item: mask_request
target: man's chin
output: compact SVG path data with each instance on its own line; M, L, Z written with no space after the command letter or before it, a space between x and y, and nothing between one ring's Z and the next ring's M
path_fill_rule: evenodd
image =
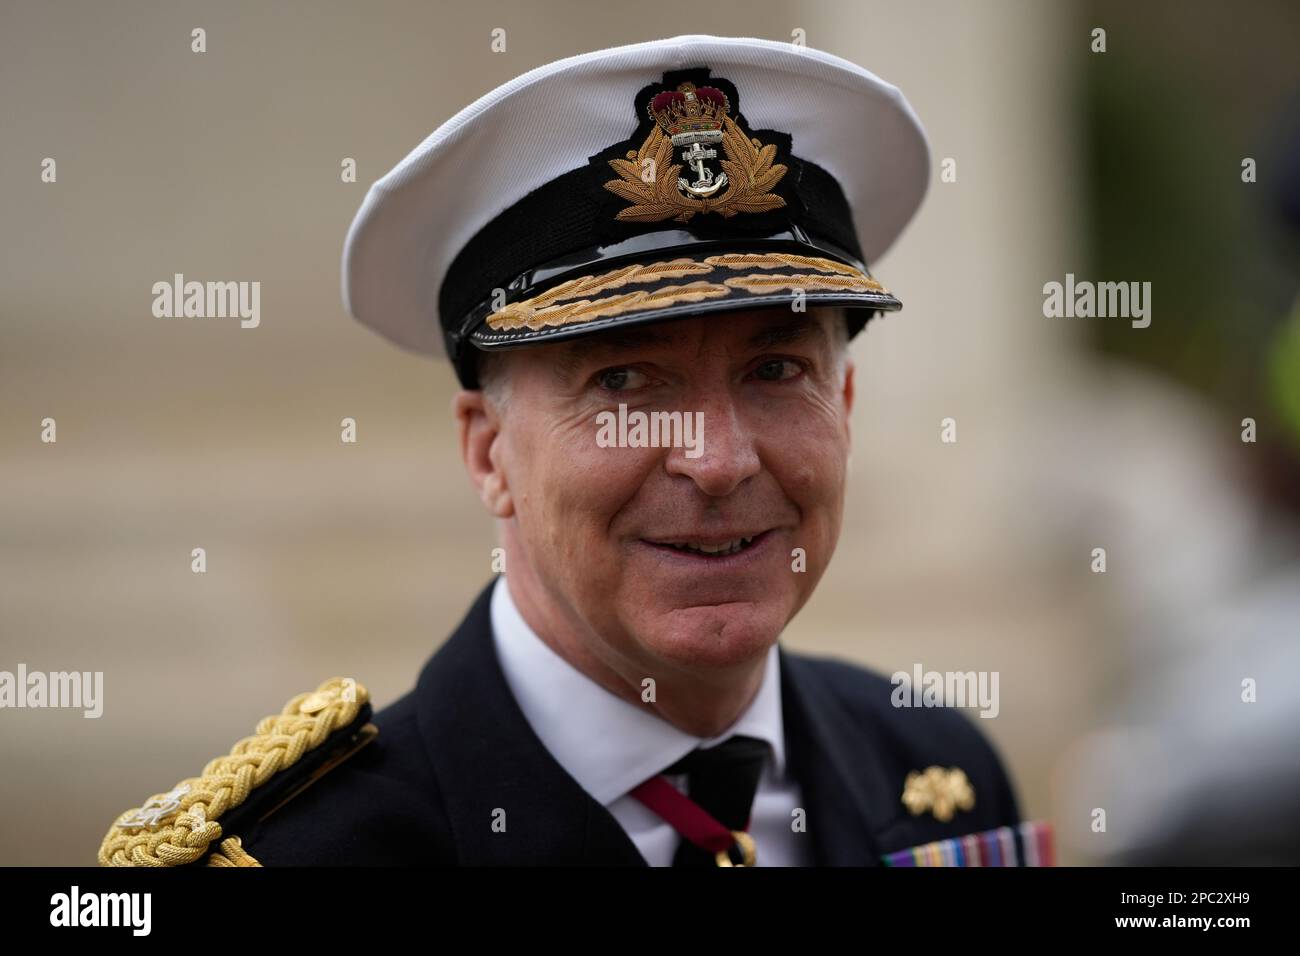
M657 613L638 636L639 642L655 656L683 669L723 669L737 667L762 658L777 640L789 618L787 611L770 601L741 601L722 604L669 608Z

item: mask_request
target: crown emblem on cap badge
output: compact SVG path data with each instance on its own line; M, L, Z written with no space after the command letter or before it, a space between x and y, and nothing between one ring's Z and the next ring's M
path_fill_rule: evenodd
M771 191L787 173L787 166L775 163L776 147L748 136L732 116L728 96L714 86L698 87L685 81L674 90L665 90L652 97L646 107L655 124L638 151L628 150L625 159L609 159L609 164L620 178L606 182L603 187L632 204L618 212L615 218L628 222L688 221L698 213L716 213L728 218L739 213L760 213L786 205L784 199ZM680 147L680 163L674 162L674 151ZM719 144L726 158L718 160Z

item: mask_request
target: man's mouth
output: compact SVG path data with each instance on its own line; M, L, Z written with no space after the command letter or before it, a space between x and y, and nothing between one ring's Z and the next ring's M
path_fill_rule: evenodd
M652 540L644 539L646 543L658 548L709 558L723 558L741 553L751 548L769 532L764 531L745 535L737 535L725 538L702 538L694 537L677 540L671 539Z

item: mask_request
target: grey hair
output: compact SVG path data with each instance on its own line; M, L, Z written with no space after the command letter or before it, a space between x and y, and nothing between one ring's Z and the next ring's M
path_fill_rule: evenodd
M480 391L499 409L503 409L508 402L510 394L510 378L504 369L506 363L502 353L487 351L480 351L477 363L477 375Z
M850 354L850 337L849 333L850 311L848 307L839 307L839 321L832 322L832 352L835 357L837 378L842 387L845 380Z

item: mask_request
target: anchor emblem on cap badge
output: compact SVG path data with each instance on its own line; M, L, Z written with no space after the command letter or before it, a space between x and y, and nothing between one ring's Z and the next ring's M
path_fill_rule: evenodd
M714 87L696 88L691 82L681 83L677 90L660 93L650 101L649 110L657 125L670 136L673 147L688 146L680 154L684 163L695 171L697 177L693 183L683 176L677 178L677 186L684 194L697 198L710 196L726 185L728 180L725 171L716 175L703 161L717 158L717 150L707 146L720 144L723 137L721 117L729 112L729 103L724 93Z

